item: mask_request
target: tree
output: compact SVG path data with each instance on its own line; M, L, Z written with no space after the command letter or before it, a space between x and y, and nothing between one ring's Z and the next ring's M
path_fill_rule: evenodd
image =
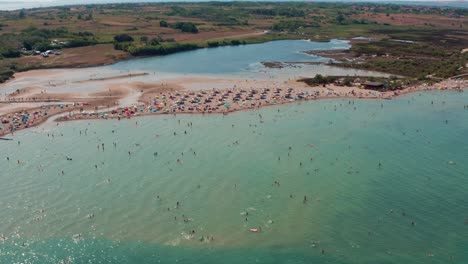
M2 56L6 58L13 58L20 57L21 55L20 51L12 49L8 49L4 50L0 50L1 57Z
M140 36L140 41L146 44L148 43L148 37L146 36L142 36L141 38Z
M45 38L40 37L36 36L27 36L23 41L23 47L27 49L28 50L32 50L40 43L42 43L47 42Z
M183 32L196 33L198 33L198 29L194 23L190 22L178 22L175 24L175 28L179 29Z
M19 13L19 18L22 19L26 17L26 14L24 10L21 10Z
M320 74L318 74L314 77L314 81L318 84L322 84L326 82L325 78Z
M129 36L131 35L125 34L121 34L114 36L114 40L117 42L132 42L134 41L133 37Z
M339 24L343 24L344 20L345 20L345 16L344 15L340 13L336 18L336 20L338 23Z
M168 25L167 21L163 20L161 20L160 23L160 27L168 27Z

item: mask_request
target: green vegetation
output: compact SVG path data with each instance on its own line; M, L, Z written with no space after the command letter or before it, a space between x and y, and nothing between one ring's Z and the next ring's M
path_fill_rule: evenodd
M334 83L338 78L339 77L333 76L324 76L320 74L318 74L313 77L314 78L308 78L300 80L311 86L312 86L324 85Z
M400 79L395 76L386 77L352 76L323 76L318 74L312 78L303 78L298 80L312 86L317 86L331 84L335 84L341 86L346 86L350 87L355 85L356 83L363 84L367 82L379 82L383 84L383 88L379 88L376 90L383 91L394 91L401 88L405 85L415 84L413 83L415 82L407 79Z
M350 51L357 56L372 56L361 63L348 63L344 66L392 73L394 74L422 79L432 76L438 78L446 78L460 74L459 69L463 69L468 62L468 53L461 54L461 49L465 48L466 39L468 36L468 32L461 32L453 30L446 30L442 32L434 31L427 31L411 30L409 29L403 32L392 30L393 31L385 30L388 35L395 37L394 39L384 39L367 43L360 43L353 46ZM396 37L405 39L405 41L395 41Z
M187 43L180 44L178 43L166 43L168 44L163 44L144 46L140 47L130 46L128 47L127 51L134 56L147 56L162 55L166 55L178 52L192 50L199 48L199 46L195 44Z
M233 39L232 40L214 41L208 41L207 44L208 47L212 47L227 46L231 45L234 46L240 45L247 44L245 40L241 40Z
M134 41L133 37L129 36L131 35L125 34L121 34L114 36L114 41L117 42L132 42Z
M183 32L194 33L198 33L199 31L195 24L191 22L177 22L174 26L174 28L179 29Z
M13 70L6 68L0 68L0 83L2 83L6 81L13 76L14 72Z
M293 2L217 2L171 3L130 3L69 6L0 12L0 81L17 69L61 66L46 63L47 59L28 60L27 67L22 67L22 60L39 52L60 49L66 54L68 48L112 43L114 48L135 56L163 55L196 48L249 44L281 39L311 39L317 41L326 41L332 38L351 38L359 36L375 37L375 42L354 44L350 52L356 56L367 58L360 63L346 62L340 66L382 71L421 79L430 76L440 78L467 72L466 66L468 53L461 53L468 42L468 34L465 29L468 25L468 9L461 9L441 7L401 6L392 4ZM241 38L242 33L251 33L269 30L268 34ZM394 42L395 39L410 40L417 43ZM415 25L415 21L426 22ZM106 50L103 54L116 51Z
M271 28L272 30L277 31L282 31L295 32L299 30L300 29L304 29L314 27L320 27L320 24L315 22L308 23L304 21L300 20L280 20L280 21L273 24Z
M163 20L161 20L159 24L161 28L162 27L168 27L168 25L167 21Z
M277 7L269 9L265 8L260 8L254 9L250 11L251 14L267 16L271 16L275 17L279 16L284 17L302 17L306 16L306 14L305 10L300 9L292 7L284 7L282 8L278 7Z

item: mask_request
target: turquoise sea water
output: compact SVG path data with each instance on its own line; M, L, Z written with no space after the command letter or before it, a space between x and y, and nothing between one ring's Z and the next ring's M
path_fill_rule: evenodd
M93 263L385 263L468 263L468 207L468 112L463 106L468 104L468 94L455 92L429 92L404 96L394 100L352 100L338 99L306 102L222 115L178 115L152 116L123 120L67 122L57 126L21 131L13 136L14 141L0 141L0 232L6 240L0 243L0 263ZM249 228L262 227L262 233L250 233Z

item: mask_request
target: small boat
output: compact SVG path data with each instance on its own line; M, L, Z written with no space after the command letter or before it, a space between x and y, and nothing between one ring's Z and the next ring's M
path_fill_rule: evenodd
M261 229L259 228L250 228L250 232L257 233L261 231Z

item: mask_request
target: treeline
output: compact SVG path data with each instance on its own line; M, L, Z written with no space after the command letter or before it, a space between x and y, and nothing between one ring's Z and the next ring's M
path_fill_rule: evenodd
M123 43L116 43L115 46L116 49L122 50L127 52L134 56L148 56L163 55L167 55L179 52L193 50L198 49L204 47L197 44L191 43L162 43L154 45L137 46L128 42ZM221 41L208 41L207 46L211 48L213 47L228 46L242 45L247 43L245 41L235 40L225 40Z
M189 17L194 18L199 18L210 21L214 22L218 25L244 25L248 24L247 19L249 15L249 12L241 8L227 9L211 6L185 8L180 6L174 5L170 7L172 9L165 14L171 16Z
M68 48L94 45L98 43L92 32L81 32L75 33L69 32L67 28L63 27L55 29L43 29L35 27L28 27L19 34L3 34L0 40L0 58L5 58L20 57L23 51L23 47L27 51L44 51L54 49ZM56 42L50 41L55 38L64 39L64 41Z
M161 20L160 23L160 27L170 27L181 30L182 32L191 33L198 33L199 31L195 23L191 22L177 22L174 24L170 24L166 21L165 20Z
M178 52L192 50L200 48L197 44L187 43L167 43L165 44L160 44L153 46L152 45L139 47L133 46L129 46L127 52L134 56L147 56L162 55L166 55Z
M285 7L281 8L277 7L279 8L273 8L269 9L265 8L260 9L260 8L256 9L252 9L250 12L251 14L269 16L273 16L294 17L304 17L306 14L304 10L293 8L287 8Z
M272 30L277 31L287 31L291 32L296 31L301 28L320 27L320 24L317 22L308 22L301 20L281 20L278 22L274 23L271 27Z
M114 49L125 51L129 53L134 56L147 56L162 55L166 55L178 52L191 50L195 49L200 48L197 44L187 43L161 43L155 38L151 40L146 40L146 45L142 46L138 46L133 43L134 41L133 37L126 34L123 34L114 36Z
M140 41L145 45L137 44L132 36L125 34L121 34L114 37L114 49L119 50L125 51L129 53L134 56L143 56L166 55L178 52L192 50L200 48L207 47L233 46L246 44L246 40L239 40L235 39L229 40L226 39L221 41L207 41L205 45L201 44L189 43L173 43L175 42L167 43L160 43L163 39L159 37L149 40L146 36L140 37Z
M207 43L208 47L212 47L229 46L234 46L247 44L245 40L238 40L234 39L232 40L214 41L208 41Z
M311 78L305 78L298 80L304 82L309 85L312 86L324 85L334 83L337 79L338 81L338 77L334 76L324 76L320 74L315 75L315 77Z

